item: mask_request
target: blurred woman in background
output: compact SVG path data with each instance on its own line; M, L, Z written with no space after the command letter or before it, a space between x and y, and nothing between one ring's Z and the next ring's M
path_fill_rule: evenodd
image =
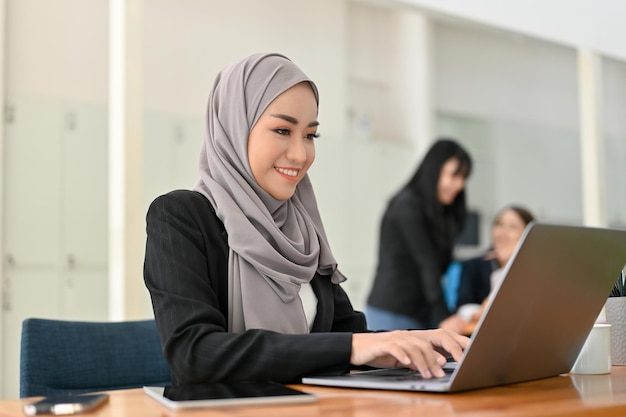
M461 262L461 275L458 293L458 306L457 313L444 321L440 327L469 335L483 311L485 302L490 293L500 282L503 269L513 254L522 235L527 227L535 218L529 210L519 206L507 206L498 213L492 225L492 247L484 255Z
M369 328L375 330L389 330L410 328L421 329L437 327L449 314L441 284L442 276L451 260L454 243L463 230L466 217L465 182L471 171L472 163L469 153L453 139L440 139L435 142L426 154L414 175L408 182L389 202L382 220L380 233L378 266L372 289L369 295L365 312Z

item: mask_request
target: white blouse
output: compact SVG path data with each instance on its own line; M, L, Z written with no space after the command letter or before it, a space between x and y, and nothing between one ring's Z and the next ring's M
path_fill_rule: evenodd
M316 316L317 308L317 303L318 301L310 283L308 283L301 286L299 294L309 329L309 332L312 328Z

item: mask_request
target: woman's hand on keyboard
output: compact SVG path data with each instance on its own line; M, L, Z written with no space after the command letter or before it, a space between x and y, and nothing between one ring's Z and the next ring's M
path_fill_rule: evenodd
M443 377L445 374L442 368L447 360L445 353L457 361L461 359L463 351L469 342L469 338L443 329L435 329L433 330L401 330L373 333L354 333L352 340L352 351L350 360L352 365L368 365L378 367L407 367L419 371L424 378Z

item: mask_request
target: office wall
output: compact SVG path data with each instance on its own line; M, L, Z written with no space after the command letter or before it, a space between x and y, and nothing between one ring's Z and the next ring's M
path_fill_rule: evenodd
M33 96L92 102L106 102L108 93L108 63L107 48L108 2L100 0L56 0L52 2L42 2L30 0L16 1L7 0L6 5L7 58L5 71L8 77L6 89L7 96Z
M623 17L626 13L626 3L620 0L601 0L597 1L581 0L551 0L539 1L510 0L504 1L492 0L469 1L465 0L399 0L399 3L415 7L447 17L455 17L466 21L481 23L485 25L535 37L567 46L589 48L609 57L622 60L626 60L626 45L622 40L626 38L626 28L623 24Z
M439 117L441 132L454 135L469 148L476 161L474 172L468 183L468 200L470 207L480 213L482 222L482 247L489 243L489 224L499 209L508 204L524 204L541 218L564 222L582 223L582 205L579 181L581 176L579 144L576 51L572 48L497 30L438 23L434 32L435 104Z

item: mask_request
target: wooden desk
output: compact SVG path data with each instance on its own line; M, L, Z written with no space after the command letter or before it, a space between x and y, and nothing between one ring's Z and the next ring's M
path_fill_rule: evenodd
M195 410L174 413L161 406L143 393L142 389L111 391L110 403L85 416L116 417L166 417L173 416L196 417L204 416L224 417L228 416L245 417L249 416L262 417L358 417L473 416L487 417L500 416L626 416L626 367L613 367L610 375L568 375L499 387L454 394L429 394L388 391L342 389L299 385L294 387L319 395L316 403L298 405L266 406ZM0 400L0 416L23 417L22 404L31 400Z

